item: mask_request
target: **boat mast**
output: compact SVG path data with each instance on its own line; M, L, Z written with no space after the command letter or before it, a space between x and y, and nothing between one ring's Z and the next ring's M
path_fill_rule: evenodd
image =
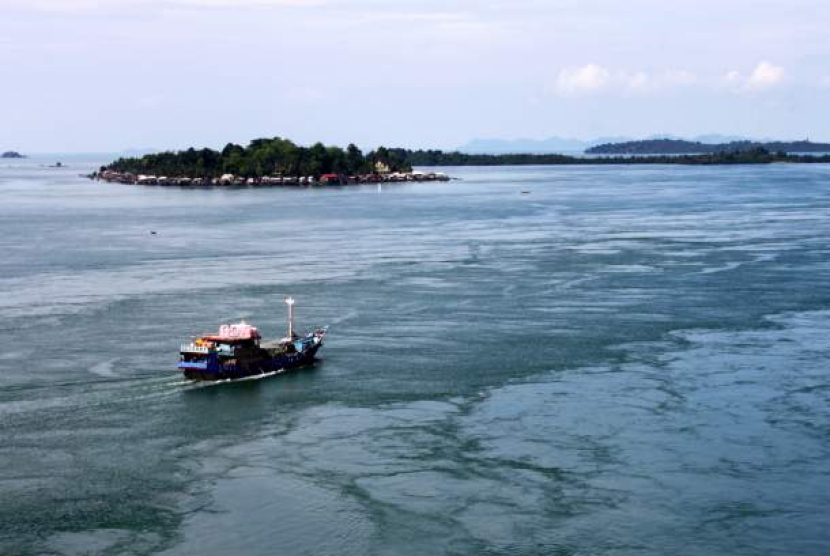
M288 306L288 338L293 341L294 335L293 328L294 330L293 313L293 307L295 300L290 296L285 299L285 302Z

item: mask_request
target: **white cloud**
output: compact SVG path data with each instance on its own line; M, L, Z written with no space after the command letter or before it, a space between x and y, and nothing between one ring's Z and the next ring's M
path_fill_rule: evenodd
M620 76L620 79L627 88L633 91L646 92L650 90L655 86L655 82L653 78L645 72L639 71L639 72L629 75L624 74Z
M614 69L595 64L590 64L580 67L562 69L558 73L551 89L554 94L565 97L575 97L603 94L650 95L693 88L726 91L743 94L759 93L775 89L788 82L788 74L784 68L767 61L761 61L746 75L734 69L718 77L717 74L702 75L683 69L669 69L657 71ZM830 75L821 82L825 86L830 87Z
M750 75L746 76L735 70L728 72L723 78L723 83L734 92L758 92L770 89L780 85L786 80L786 72L783 67L774 65L766 61L761 61L754 69Z
M744 79L740 73L736 70L732 70L725 75L723 79L724 83L731 87L739 88L743 85Z
M783 67L777 66L765 61L760 63L754 70L747 81L747 86L751 89L764 89L778 85L785 79L785 72Z
M611 82L611 75L608 70L600 66L592 64L589 64L580 68L572 69L564 69L559 72L555 85L555 91L565 96L575 96L600 92L608 87Z
M830 75L826 76L821 79L821 85L826 88L830 88Z
M553 88L553 92L562 96L571 97L605 93L618 92L626 94L646 94L695 85L698 81L697 75L687 70L667 70L662 72L652 73L640 70L632 71L619 70L615 71L593 64L589 64L579 68L568 68L560 70Z

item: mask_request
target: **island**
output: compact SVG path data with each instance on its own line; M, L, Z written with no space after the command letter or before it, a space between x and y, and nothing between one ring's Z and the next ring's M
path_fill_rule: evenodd
M586 149L587 154L617 155L624 154L669 154L673 155L682 154L707 154L752 151L761 148L771 152L802 153L830 153L830 143L815 143L808 140L798 141L768 141L764 142L750 141L734 141L726 143L707 143L677 139L665 138L602 144Z
M450 177L441 172L412 170L417 167L535 165L646 165L650 164L713 165L789 163L830 163L830 154L814 155L772 152L762 147L742 150L701 154L591 157L554 154L473 154L435 150L419 150L380 147L366 154L352 143L346 149L317 143L309 147L301 146L287 139L278 137L271 139L256 139L246 147L230 143L219 152L208 148L150 154L141 157L121 158L89 175L93 180L148 185L209 186L221 185L250 186L301 185L338 185L406 181L448 181Z
M7 151L0 154L0 158L7 159L19 159L26 158L26 157L18 152L14 151Z
M392 181L446 181L450 178L441 172L415 172L405 150L380 147L366 154L352 143L344 149L336 146L327 146L319 142L309 147L299 145L287 139L276 137L253 140L246 148L236 144L227 144L220 152L208 148L150 154L139 157L121 158L93 174L92 178L108 181L154 185L305 185L313 184L338 185Z

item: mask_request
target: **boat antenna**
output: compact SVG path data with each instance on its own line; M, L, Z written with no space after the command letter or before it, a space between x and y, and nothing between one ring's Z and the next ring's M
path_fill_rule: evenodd
M294 335L293 328L294 330L293 313L293 305L295 304L295 300L291 296L285 298L285 302L288 306L288 337L290 340L294 340Z

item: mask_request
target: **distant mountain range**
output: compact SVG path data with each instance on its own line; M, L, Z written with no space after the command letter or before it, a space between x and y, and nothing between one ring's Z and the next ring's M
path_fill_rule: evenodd
M610 142L590 147L585 152L589 154L616 155L704 154L735 152L744 152L761 148L771 152L802 153L830 153L830 143L813 143L808 140L796 141L767 141L735 140L724 142L708 142L666 138L619 142Z
M456 149L460 152L472 154L531 154L582 153L589 149L600 145L625 143L638 141L631 137L603 137L587 140L558 137L554 136L546 139L519 139L511 140L494 138L490 139L474 139ZM749 141L747 137L711 134L694 137L690 141L705 143L725 143L737 141ZM681 139L674 136L664 134L648 137L647 140L656 139Z

